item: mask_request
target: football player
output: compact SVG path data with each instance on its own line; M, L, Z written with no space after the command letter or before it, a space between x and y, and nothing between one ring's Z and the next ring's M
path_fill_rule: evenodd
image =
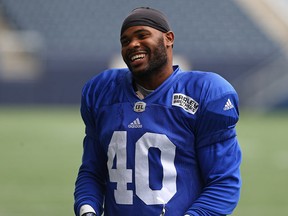
M122 49L122 56L128 68L106 70L88 81L84 87L82 93L81 114L86 127L86 133L82 161L76 182L74 211L77 216L99 216L103 213L107 216L147 216L182 216L186 215L199 216L217 216L231 214L239 199L241 184L240 172L241 152L237 139L235 127L239 117L238 108L238 97L233 87L223 78L215 73L196 71L182 71L180 67L172 64L173 54L174 34L171 30L166 17L163 13L155 9L142 7L132 11L124 21L121 29L120 38Z

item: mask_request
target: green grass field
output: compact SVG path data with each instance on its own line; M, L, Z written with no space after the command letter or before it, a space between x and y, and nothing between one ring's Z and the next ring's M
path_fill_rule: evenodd
M7 216L53 216L73 215L73 196L74 184L82 152L82 142L84 127L77 107L0 107L0 191L0 216ZM288 209L288 189L287 185L288 179L288 145L286 137L288 133L288 112L276 113L267 115L243 112L238 127L239 138L243 152L242 174L243 180L243 185L241 199L239 204L233 215L238 216L269 216L274 215L281 216L287 215Z

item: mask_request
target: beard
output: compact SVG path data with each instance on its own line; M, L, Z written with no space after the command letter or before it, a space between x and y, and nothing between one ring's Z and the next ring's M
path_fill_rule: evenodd
M154 49L153 54L149 49L150 57L149 61L146 67L140 71L134 70L128 63L127 65L128 67L135 77L140 78L140 79L145 77L146 79L149 75L156 74L166 65L168 60L166 47L165 47L163 38L159 38L158 42L158 46Z

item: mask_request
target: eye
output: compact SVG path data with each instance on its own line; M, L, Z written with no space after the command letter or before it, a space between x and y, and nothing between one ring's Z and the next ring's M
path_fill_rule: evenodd
M138 35L138 38L142 40L143 39L147 38L148 34L146 33L142 33Z
M127 46L130 42L131 41L126 38L120 40L122 46Z
M144 34L140 34L139 33L138 38L141 39L145 38L145 35Z

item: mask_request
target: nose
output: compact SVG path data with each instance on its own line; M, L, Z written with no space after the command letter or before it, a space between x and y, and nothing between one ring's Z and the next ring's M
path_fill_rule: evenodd
M130 42L130 46L134 48L137 47L141 46L140 45L140 44L139 40L135 39Z

